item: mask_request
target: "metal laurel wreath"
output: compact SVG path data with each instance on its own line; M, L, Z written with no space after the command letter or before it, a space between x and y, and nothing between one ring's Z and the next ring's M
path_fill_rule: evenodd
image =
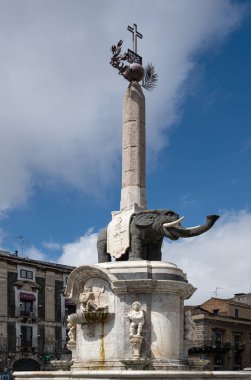
M123 72L128 66L124 64L125 63L121 61L127 61L128 57L128 53L121 54L121 47L123 43L123 40L120 40L117 45L113 45L111 48L112 55L110 63L113 67L119 70L119 74L122 74Z

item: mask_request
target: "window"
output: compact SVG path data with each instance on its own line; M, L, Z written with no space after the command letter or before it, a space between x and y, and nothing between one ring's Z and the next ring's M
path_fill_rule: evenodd
M239 335L235 334L234 337L234 347L237 349L239 349L241 345L241 336L238 334Z
M68 274L63 274L63 286L66 287L67 286Z
M29 301L25 300L26 301L21 301L20 304L20 315L23 316L29 316L32 311L33 313L33 301Z
M234 314L235 318L240 318L240 313L239 309L235 308L234 310Z
M17 265L18 275L18 280L33 281L35 281L36 273L36 268L35 268L28 266L21 265Z
M241 365L241 356L239 352L235 352L237 353L234 353L234 364L237 365Z
M76 312L76 305L69 299L65 299L65 316L67 316Z
M71 305L67 305L65 308L65 315L67 316L72 314L76 312L76 306Z
M219 314L219 309L214 309L213 312L214 317L215 316Z
M21 347L32 347L32 327L30 326L21 326Z
M25 270L26 269L21 269L20 272L20 277L23 278L29 279L33 279L33 271Z
M216 354L214 360L214 364L220 366L224 365L223 364L223 358L221 354Z
M222 333L219 331L215 331L214 334L214 344L217 348L222 346Z

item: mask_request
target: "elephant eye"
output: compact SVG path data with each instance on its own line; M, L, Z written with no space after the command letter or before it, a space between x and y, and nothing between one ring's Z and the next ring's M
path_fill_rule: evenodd
M166 215L169 216L174 216L174 213L172 212L167 212Z

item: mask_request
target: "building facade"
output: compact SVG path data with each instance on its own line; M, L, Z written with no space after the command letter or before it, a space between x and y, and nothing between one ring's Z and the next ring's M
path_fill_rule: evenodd
M189 356L211 360L206 369L213 370L241 370L244 368L251 367L251 293L247 294L236 294L234 298L228 299L211 298L201 305L190 307L194 324L194 336L192 346L189 351Z
M71 353L67 349L66 345L67 337L67 328L66 321L67 315L75 312L75 305L64 298L64 291L69 273L75 268L68 266L48 262L44 262L18 256L5 251L0 251L0 368L0 372L7 372L13 370L37 370L49 368L49 362L53 359L70 358Z

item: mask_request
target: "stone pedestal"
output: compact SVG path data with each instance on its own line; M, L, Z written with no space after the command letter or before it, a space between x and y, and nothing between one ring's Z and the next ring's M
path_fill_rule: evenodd
M132 347L132 359L137 361L138 360L141 358L141 347L143 339L143 337L141 336L136 335L132 335L131 337L130 335L130 340Z
M193 343L192 340L184 339L183 348L183 356L185 359L188 358L189 354L188 355L189 350L192 346Z
M87 369L125 369L130 362L135 366L146 366L150 369L185 369L183 354L184 308L184 299L189 298L195 290L192 285L187 282L186 275L174 264L156 261L143 261L129 262L104 263L91 266L83 266L76 269L69 275L66 293L77 305L77 313L70 316L68 323L73 332L70 336L69 348L74 352L72 370ZM81 294L85 294L83 298L92 300L81 304ZM91 310L86 310L88 303Z

